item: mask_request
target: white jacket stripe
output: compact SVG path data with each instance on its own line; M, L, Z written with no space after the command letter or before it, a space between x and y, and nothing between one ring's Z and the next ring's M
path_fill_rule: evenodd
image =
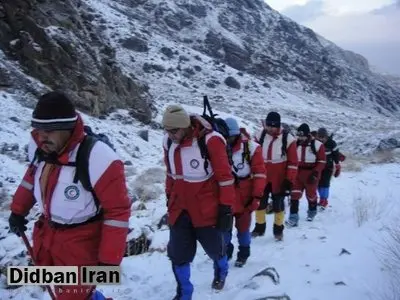
M128 228L129 226L129 222L122 221L116 220L106 220L102 223L109 226L110 226L122 228Z

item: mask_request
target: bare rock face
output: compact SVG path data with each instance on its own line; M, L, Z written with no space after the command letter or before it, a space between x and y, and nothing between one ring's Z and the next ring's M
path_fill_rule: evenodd
M80 0L68 0L64 1L50 0L15 0L0 2L0 48L9 60L16 62L21 66L23 72L43 83L42 87L34 87L26 77L22 81L14 80L23 77L19 68L10 69L5 65L4 60L0 60L0 77L2 86L11 89L21 89L33 96L38 96L49 88L64 90L73 100L79 109L95 116L104 115L116 108L126 108L131 110L134 117L143 122L149 122L151 118L150 99L148 93L148 87L139 83L132 74L125 74L115 62L115 51L99 34L100 29L91 24L92 20L99 17Z

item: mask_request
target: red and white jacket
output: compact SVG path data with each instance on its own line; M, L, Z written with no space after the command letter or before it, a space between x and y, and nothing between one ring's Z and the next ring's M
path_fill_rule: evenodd
M90 179L100 205L103 210L103 217L101 229L97 232L93 232L93 235L101 235L98 258L102 262L112 264L120 264L125 251L129 222L131 204L128 196L124 172L124 165L115 152L102 142L98 142L94 145L89 158L89 169ZM68 166L54 165L48 176L47 184L45 193L42 192L40 182L42 171L46 163L42 161L29 167L15 193L11 206L11 211L17 214L26 216L36 201L45 219L62 224L73 224L85 222L97 214L96 205L91 192L85 190L80 182L72 183L75 172L75 167ZM79 115L76 127L64 150L58 157L59 164L66 164L75 161L78 148L84 137L83 122ZM37 137L37 133L34 129L28 149L28 157L32 160L37 147L40 147ZM71 230L80 230L78 226Z
M234 213L243 213L245 210L252 211L258 208L259 202L263 195L267 178L264 162L260 145L251 140L249 135L244 128L241 128L241 134L239 138L232 148L232 155L233 165L235 166L234 171L238 178L239 182L238 186L236 188L236 202L234 208ZM249 161L244 155L246 142L248 146Z
M298 158L296 150L296 139L290 134L287 135L286 154L282 156L282 148L283 134L281 129L278 135L274 136L267 133L265 135L264 141L260 141L262 133L261 129L255 136L255 141L260 144L262 143L262 153L268 178L267 183L271 183L273 194L277 194L282 192L282 186L284 179L287 179L293 183L295 182L298 168Z
M303 143L298 140L297 150L297 154L299 158L299 171L310 170L317 171L320 175L322 171L325 167L326 161L326 157L325 148L324 144L319 141L311 137ZM316 154L313 153L311 145L314 140Z
M192 132L180 144L172 143L168 150L168 134L164 136L163 146L164 150L164 160L167 167L166 186L166 194L168 198L168 211L169 215L168 222L173 225L183 210L187 211L195 227L210 226L217 224L218 204L233 206L235 199L234 177L233 177L226 150L226 142L222 135L212 130L211 125L203 118L199 116L191 116L192 128ZM204 169L204 163L197 140L204 135L208 151L210 157L207 172Z

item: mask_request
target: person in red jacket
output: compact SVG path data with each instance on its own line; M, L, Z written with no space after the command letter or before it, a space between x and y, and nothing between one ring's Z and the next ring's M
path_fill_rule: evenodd
M250 136L244 128L240 128L237 122L234 118L227 118L225 121L229 129L228 145L230 146L232 152L233 170L237 181L236 188L236 200L233 211L235 219L239 249L235 266L242 267L246 262L250 254L250 249L251 235L249 230L251 222L251 215L254 210L258 208L259 202L263 195L266 179L266 173L261 148L258 144L251 140ZM226 233L225 240L227 247L228 260L232 257L234 247L231 242L232 238L232 231Z
M123 163L109 146L99 141L93 145L89 158L89 175L98 203L92 193L84 189L80 182L73 183L75 167L67 165L74 163L79 147L85 136L82 118L76 111L73 104L62 92L50 92L41 96L33 112L31 139L28 149L29 158L31 162L12 200L9 222L11 231L20 236L26 229L26 217L35 203L38 205L41 215L34 225L33 234L33 254L36 265L49 266L120 265L125 252L131 206L126 187ZM55 286L55 292L58 300L88 299L95 286Z
M179 105L169 105L164 113L162 123L166 132L163 143L165 164L167 169L166 190L168 213L168 222L170 226L170 236L167 248L168 256L172 263L172 267L177 283L177 293L174 299L192 299L193 286L190 280L190 264L193 260L196 252L197 241L199 241L207 254L214 261L214 278L211 285L213 289L221 290L224 286L228 271L228 263L223 235L232 228L232 208L236 197L234 185L234 180L226 149L226 141L222 135L212 129L212 125L200 116L195 115L191 116Z
M298 212L299 208L299 200L301 199L304 189L308 203L307 221L312 221L317 213L318 198L317 193L318 183L322 172L325 167L326 161L325 147L322 143L311 136L308 124L304 123L297 128L297 152L299 160L298 171L297 177L295 183L291 192L290 211L289 219L287 221L287 225L291 227L297 226L299 218Z
M261 145L263 157L267 174L267 184L265 188L264 195L259 207L256 212L256 222L255 227L252 233L254 237L264 235L266 227L266 209L268 204L268 200L270 193L272 200L272 208L274 212L274 219L273 232L275 239L279 241L283 238L284 224L284 198L289 193L296 179L298 160L296 149L296 143L294 138L288 131L281 128L281 117L279 113L275 112L271 112L267 115L264 126L264 129L257 133L254 140Z

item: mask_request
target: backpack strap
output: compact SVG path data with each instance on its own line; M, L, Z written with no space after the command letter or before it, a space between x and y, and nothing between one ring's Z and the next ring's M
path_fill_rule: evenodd
M315 139L312 139L310 147L311 147L311 150L314 155L318 155L317 154L315 143Z
M198 139L198 143L201 155L201 156L204 160L204 169L207 175L209 174L208 169L209 161L208 163L209 157L209 155L207 147L205 140L205 135Z
M243 162L243 165L246 160L250 165L251 163L251 158L249 144L249 140L248 142L247 140L243 142L243 145L244 149L242 153L242 164Z
M263 129L263 130L260 137L259 143L261 146L262 148L264 140L267 133L265 129Z
M281 157L285 156L287 151L287 144L288 136L289 132L287 130L283 130L282 139L282 140Z
M172 143L172 141L169 137L167 140L167 158L166 156L167 164L169 166L167 166L169 170L171 170L169 157L169 153Z
M204 116L208 115L206 113L207 108L209 113L212 119L216 116L212 111L212 109L208 99L208 96L205 95L203 98L203 116Z
M97 197L90 181L89 166L89 159L90 153L94 146L97 141L97 139L90 135L86 135L79 147L76 158L76 164L75 162L76 168L75 173L73 181L76 185L79 180L82 185L86 190L91 192L97 208L98 212L100 211L100 203L98 197Z

